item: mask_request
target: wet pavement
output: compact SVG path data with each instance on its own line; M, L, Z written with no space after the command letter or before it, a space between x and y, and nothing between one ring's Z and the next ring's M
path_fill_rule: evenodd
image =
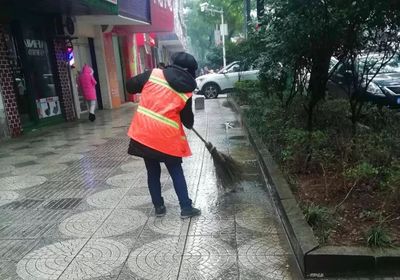
M95 124L84 120L48 128L20 138L0 143L0 279L160 279L239 279L243 280L272 279L301 279L291 251L268 195L253 151L233 112L225 106L225 98L214 100L206 100L205 110L195 111L195 128L221 151L228 153L245 164L245 179L235 192L226 192L220 189L217 184L212 160L201 141L192 132L187 133L194 156L184 160L184 169L191 197L195 206L201 208L203 216L185 220L180 219L177 199L173 189L172 182L164 167L162 175L163 194L167 209L167 216L156 219L148 193L144 161L126 154L128 142L126 133L135 105L128 104L117 110L98 112Z

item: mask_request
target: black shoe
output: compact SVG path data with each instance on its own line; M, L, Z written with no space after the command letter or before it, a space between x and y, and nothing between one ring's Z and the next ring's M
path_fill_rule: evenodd
M201 210L200 210L196 208L192 207L190 208L186 208L181 210L181 218L183 219L190 218L192 217L201 215Z
M96 116L95 118L95 114L89 113L89 120L93 122L94 120L95 122Z
M156 217L162 217L166 215L166 208L163 204L162 206L155 207L155 213Z

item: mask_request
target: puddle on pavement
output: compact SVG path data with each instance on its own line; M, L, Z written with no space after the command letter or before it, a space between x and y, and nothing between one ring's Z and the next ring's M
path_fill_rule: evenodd
M9 156L11 155L7 153L0 153L0 158L10 157Z
M244 135L235 135L233 136L232 136L227 137L231 140L246 140L246 136Z
M224 107L231 108L232 107L230 102L226 100L222 102L222 106Z
M242 161L256 160L258 158L257 157L251 146L239 145L232 145L230 149L230 155L237 160Z

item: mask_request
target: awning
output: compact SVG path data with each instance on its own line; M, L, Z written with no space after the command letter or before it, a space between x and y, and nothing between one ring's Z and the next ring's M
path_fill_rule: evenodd
M78 16L80 22L95 25L149 25L149 23L120 15L87 15L83 16Z
M110 25L149 25L150 19L150 0L118 0L118 12L113 15L87 15L79 16L79 21L91 24Z
M121 34L141 33L160 32L172 32L174 29L174 23L173 0L150 0L150 14L151 18L150 23L152 24L145 26L114 26L113 32Z
M159 47L164 47L169 51L172 53L181 51L185 51L185 47L181 41L175 33L158 33L157 35L158 43Z
M129 18L148 23L150 23L151 19L150 10L150 1L152 0L118 0L118 15L124 17Z
M17 13L23 10L29 10L33 12L59 14L71 16L79 16L82 21L95 24L114 25L129 25L142 24L147 25L150 23L150 0L34 0L34 4L31 0L0 0L0 10L4 7Z
M58 13L68 15L98 15L117 14L118 10L117 0L34 0L36 1L28 0L0 0L0 5L16 11L27 10L43 13Z

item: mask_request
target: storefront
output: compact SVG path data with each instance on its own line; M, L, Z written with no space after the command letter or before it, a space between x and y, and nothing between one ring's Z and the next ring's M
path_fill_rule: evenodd
M155 32L170 32L174 30L174 17L172 0L167 1L151 0L148 7L141 9L146 12L140 13L146 15L146 18L151 18L151 24L147 25L133 25L129 26L125 25L118 25L113 28L112 32L123 36L122 45L123 55L123 71L126 78L129 78L152 68L156 67L159 62L167 62L159 59ZM126 100L134 101L138 100L132 95L126 96ZM140 2L146 2L144 1L137 1L136 4Z
M78 100L78 106L75 107L73 91L75 78L71 70L75 54L73 42L74 38L73 34L65 31L68 27L65 22L65 18L78 15L114 15L117 11L117 1L95 0L67 0L63 1L37 0L33 3L28 0L5 0L0 3L0 91L2 101L0 105L0 138L4 135L14 137L22 133L42 126L76 119L78 108L84 110L84 104ZM90 60L83 58L95 68L95 62L93 58L93 42L87 37L85 42L79 42L77 46L79 54L82 58L89 47Z
M55 31L50 29L49 26L54 25L54 18L30 14L29 17L22 17L17 19L13 19L6 27L6 31L8 31L7 42L9 54L9 61L11 68L11 72L14 82L14 89L16 102L21 124L23 130L49 123L59 122L63 120L58 88L60 88L59 80L57 76L55 51L53 41Z
M141 72L155 68L157 65L156 57L156 53L154 49L155 47L155 34L153 33L147 34L149 33L137 33L136 36L137 47L138 57L138 71Z
M157 67L157 61L156 40L154 32L150 34L142 33L134 33L136 34L131 34L120 37L120 54L121 52L120 61L120 65L122 66L122 70L121 70L124 81L136 75L145 71ZM127 101L137 101L134 95L128 93L124 90L124 95L126 96L121 97L122 102Z
M73 47L69 59L70 72L75 105L77 117L79 118L81 114L88 113L88 105L85 99L84 99L82 91L78 88L77 84L77 80L78 76L83 68L85 64L90 66L94 71L93 76L98 82L96 86L97 105L98 109L102 109L102 98L100 88L100 82L99 80L97 63L95 51L94 40L92 37L80 37L77 39L73 40Z

